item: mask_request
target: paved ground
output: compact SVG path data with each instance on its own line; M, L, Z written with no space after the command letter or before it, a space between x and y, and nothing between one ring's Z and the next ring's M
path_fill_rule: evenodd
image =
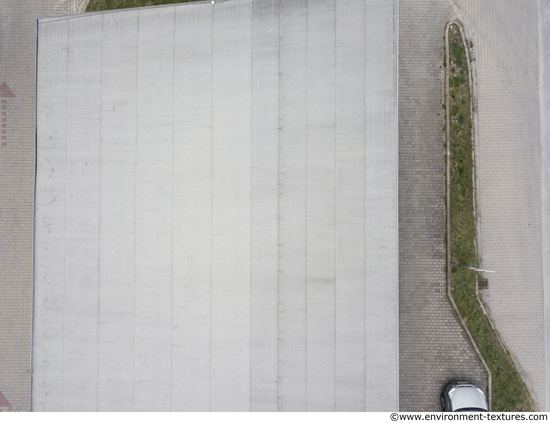
M542 277L541 182L541 147L539 131L539 96L538 9L536 1L461 0L456 1L461 11L466 30L474 45L475 65L477 71L478 127L477 145L478 209L482 266L497 272L488 274L489 288L483 295L498 328L522 372L540 407L545 408L544 310Z
M404 411L423 411L440 410L439 395L445 384L453 379L469 379L481 385L486 386L485 374L446 296L444 235L445 225L444 133L442 129L444 121L441 105L444 87L443 56L443 39L445 24L454 16L447 0L400 1L399 90L399 200L400 220L399 233L400 267L400 409Z
M461 378L463 369L473 367L472 378L483 378L470 350L444 300L443 251L429 247L432 238L443 246L442 230L443 163L430 155L444 154L438 132L443 123L442 117L436 117L440 106L437 101L443 75L436 65L442 57L443 27L452 12L447 2L438 0L418 0L410 2L401 2L400 17L400 158L400 250L400 361L401 409L436 409L438 391L448 376ZM8 0L0 3L0 90L6 127L1 146L0 188L0 286L4 295L0 296L0 346L3 359L0 365L0 407L27 411L29 402L30 324L32 221L32 189L34 161L34 23L36 17L73 12L78 5L78 0L24 0ZM532 53L533 45L532 32L537 25L532 16L533 6L530 2L518 2L518 10L511 6L515 2L505 2L505 8L493 1L477 15L474 1L458 1L475 44L489 53L495 47L505 62L513 50L504 47L514 45L522 56L516 65L526 59L527 69L508 68L508 88L516 92L529 113L521 118L532 119L532 86L519 88L517 74L525 71L530 82L534 77L530 54L522 52L525 45ZM514 328L503 323L503 331L520 333L523 329L534 330L535 345L540 339L540 299L534 299L534 316L518 316L518 311L524 310L514 289L497 295L496 286L505 287L495 279L490 282L490 302L498 297L516 305L516 311L509 314L525 322ZM419 404L409 394L418 387L417 380L429 387ZM454 369L445 369L449 360L462 359L467 361ZM526 211L520 221L526 223L529 232L530 217L536 216L536 211ZM523 277L516 279L531 284L531 275ZM491 36L490 25L496 26L498 35ZM522 21L520 31L508 31ZM512 221L503 227L513 228L517 223ZM486 79L490 80L491 75L486 66ZM531 241L520 238L528 248ZM534 348L535 355L540 358L540 349ZM510 40L510 32L520 37ZM504 311L504 322L511 322ZM484 37L489 37L490 43L483 42ZM541 385L534 377L531 383ZM512 107L514 102L508 100L507 104ZM536 196L534 188L528 191ZM508 204L520 203L515 199Z
M543 269L545 325L545 410L550 410L550 291L550 176L550 2L540 0L539 5L539 86L541 129L541 183L542 219L543 249Z
M2 120L2 137L0 149L0 293L0 352L2 359L0 363L0 409L16 410L28 410L30 401L31 319L32 297L32 239L33 217L35 82L35 25L37 17L70 13L76 5L76 0L5 0L0 3L0 89Z

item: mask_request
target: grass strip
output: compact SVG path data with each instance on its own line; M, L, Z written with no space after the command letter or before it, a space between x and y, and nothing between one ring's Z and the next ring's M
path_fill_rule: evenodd
M90 0L85 12L90 12L110 10L129 8L159 5L181 3L196 1L199 0Z
M475 196L473 180L474 170L472 131L471 98L467 58L460 30L454 23L449 29L449 68L447 73L449 80L449 111L450 175L450 243L451 291L455 302L471 334L492 374L493 397L492 404L492 411L534 411L534 406L528 390L508 352L503 346L488 317L482 308L477 295L477 273L460 266L478 266L475 246L476 230L476 222L474 212L474 202Z

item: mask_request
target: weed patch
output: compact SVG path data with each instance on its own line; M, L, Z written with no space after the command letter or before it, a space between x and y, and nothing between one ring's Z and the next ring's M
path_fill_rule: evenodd
M476 232L476 222L474 212L475 195L473 181L474 170L470 87L469 83L467 58L460 31L456 24L449 27L449 105L450 193L450 262L451 289L453 298L464 320L492 374L493 397L492 406L493 411L534 411L534 406L528 390L512 360L509 353L502 345L488 317L484 312L479 303L476 290L477 276L475 272L461 266L477 266L477 260L475 244Z
M90 0L90 1L85 11L89 12L111 10L129 8L170 4L198 1L199 0Z

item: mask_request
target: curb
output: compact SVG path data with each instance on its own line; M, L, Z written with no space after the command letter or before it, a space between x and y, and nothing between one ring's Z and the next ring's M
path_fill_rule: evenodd
M77 11L74 13L82 13L86 12L86 9L88 5L90 0L81 0L80 5L79 4Z
M446 206L447 210L446 217L446 226L447 250L446 254L447 276L447 296L452 305L454 310L460 321L462 326L477 354L488 376L488 399L489 411L492 411L492 374L470 332L452 297L451 288L450 255L451 250L450 237L450 128L449 105L449 49L448 32L451 25L455 25L459 28L465 48L466 60L468 64L470 89L472 89L472 77L470 65L470 58L468 52L468 48L465 42L463 27L455 20L446 23L445 32L445 108L446 116L445 120L446 124L446 155L447 159L446 164ZM476 281L476 296L479 302L477 286L477 278ZM472 114L472 105L470 105L470 110ZM487 314L484 307L482 306L483 311Z
M475 58L471 59L471 53L467 43L466 30L461 22L454 20L448 24L455 24L459 29L464 46L469 75L469 79L471 99L470 110L472 121L472 141L473 167L474 171L472 176L472 180L474 192L474 214L476 221L476 235L474 240L474 244L476 252L477 264L479 267L483 267L483 263L481 237L482 231L481 223L482 217L477 211L477 198L479 182L479 177L476 171L477 167L477 156L475 152L478 145L478 117L477 113L478 107L477 102L476 67ZM510 351L505 341L484 304L479 293L479 274L476 272L476 296L479 304L483 312L486 316L500 343L504 351L508 354L520 376L526 385L533 406L537 409L537 405L534 399L534 396L529 387L525 382L525 376L520 363Z

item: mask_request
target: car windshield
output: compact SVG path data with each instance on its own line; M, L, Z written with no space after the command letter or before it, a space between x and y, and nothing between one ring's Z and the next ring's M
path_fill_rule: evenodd
M487 412L487 410L479 408L463 408L455 410L457 412Z

